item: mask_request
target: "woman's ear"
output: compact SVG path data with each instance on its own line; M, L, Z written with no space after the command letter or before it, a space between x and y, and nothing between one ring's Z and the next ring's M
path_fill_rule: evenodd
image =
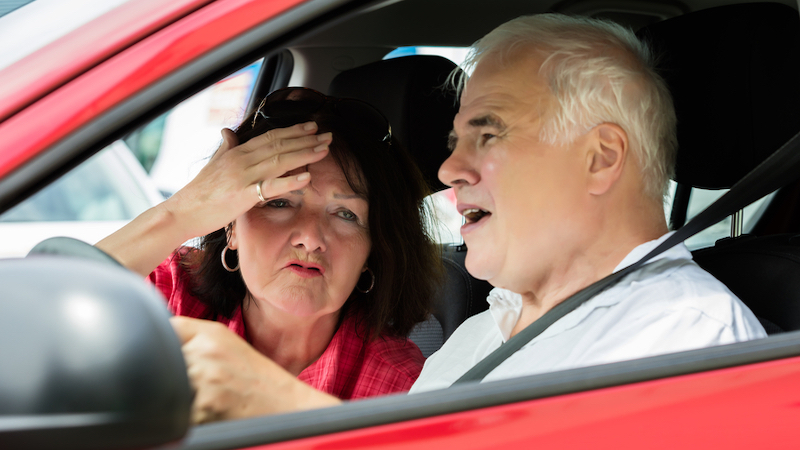
M238 247L238 243L236 237L236 233L235 220L226 227L226 233L228 237L228 248L235 251Z
M588 155L589 192L594 195L601 195L607 192L621 176L629 148L627 133L616 124L604 123L595 127L590 133L593 134Z

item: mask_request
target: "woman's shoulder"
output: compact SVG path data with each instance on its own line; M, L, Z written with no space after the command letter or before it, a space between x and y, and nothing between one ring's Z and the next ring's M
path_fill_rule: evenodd
M148 279L162 294L165 298L168 306L173 314L191 317L205 317L208 307L192 295L189 286L189 275L184 267L183 262L197 254L199 250L189 247L181 247L163 261L150 275Z
M352 316L345 319L340 327L346 328L345 333L349 334L349 339L361 341L363 359L365 367L373 367L377 370L385 370L398 372L414 381L418 376L424 363L425 359L417 345L408 338L385 335L380 335L371 340L364 341L364 333L356 319Z
M398 367L405 367L409 366L421 368L425 360L419 348L414 342L407 338L400 338L388 336L379 336L366 345L366 353L369 357L381 360L388 364Z

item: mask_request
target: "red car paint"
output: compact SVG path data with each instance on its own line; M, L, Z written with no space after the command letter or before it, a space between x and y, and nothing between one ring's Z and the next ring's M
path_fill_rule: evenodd
M430 450L451 449L467 450L478 449L651 449L706 448L743 449L764 448L765 443L785 443L785 448L796 448L800 418L800 357L565 395L317 437L253 448L276 450L327 449L364 449L369 448Z

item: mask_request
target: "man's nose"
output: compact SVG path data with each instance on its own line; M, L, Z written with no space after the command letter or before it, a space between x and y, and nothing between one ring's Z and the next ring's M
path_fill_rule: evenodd
M444 184L454 187L461 185L474 185L478 183L480 179L480 175L476 168L476 161L474 161L474 152L470 152L468 148L464 145L458 144L451 154L442 164L438 172L438 177Z
M325 214L316 215L310 214L303 214L298 217L294 225L294 229L291 236L291 245L297 248L303 248L309 252L326 252L326 239L327 217L321 217Z

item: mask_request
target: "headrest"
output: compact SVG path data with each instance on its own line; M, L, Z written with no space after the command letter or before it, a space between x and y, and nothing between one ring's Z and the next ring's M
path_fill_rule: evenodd
M379 61L342 72L332 81L327 94L342 98L355 98L369 103L384 113L391 125L393 133L415 160L433 192L444 188L437 175L440 165L449 155L447 142L457 108L455 93L444 86L447 76L457 65L444 57L425 55L414 55L399 58Z
M639 37L652 44L659 58L660 72L667 82L673 95L678 121L678 152L675 181L697 187L709 189L728 188L781 146L800 130L800 21L797 11L785 5L772 3L730 5L702 10L651 25L638 32Z

